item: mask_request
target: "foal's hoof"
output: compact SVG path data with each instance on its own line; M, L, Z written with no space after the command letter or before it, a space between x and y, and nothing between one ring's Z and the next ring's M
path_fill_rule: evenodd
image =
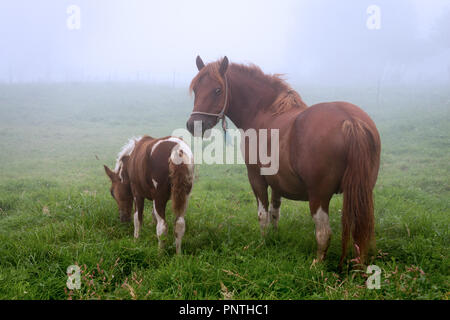
M319 260L315 258L316 259L313 259L311 266L310 264L310 269L311 269L319 263L322 261L319 261Z
M317 258L313 259L313 261L310 267L310 269L314 266L318 264L323 263L325 259L325 255L323 254L319 254L318 253Z
M264 238L267 236L268 232L268 228L267 227L263 228L265 229L261 228L261 237Z

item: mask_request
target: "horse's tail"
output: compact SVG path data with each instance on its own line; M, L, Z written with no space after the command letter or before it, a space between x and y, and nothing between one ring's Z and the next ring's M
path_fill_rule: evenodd
M379 154L380 146L377 132L374 132L364 121L354 118L349 120L344 121L342 127L345 138L345 143L347 147L347 164L342 181L341 188L343 192L342 235L342 253L340 263L341 267L345 258L347 249L347 245L351 232L354 242L356 253L360 258L360 263L364 264L367 253L370 247L375 245L374 240L374 218L373 189L378 169Z
M181 148L175 146L172 151L169 161L169 173L171 188L171 192L172 208L177 217L184 214L188 203L189 195L192 189L194 177L194 168L193 159Z

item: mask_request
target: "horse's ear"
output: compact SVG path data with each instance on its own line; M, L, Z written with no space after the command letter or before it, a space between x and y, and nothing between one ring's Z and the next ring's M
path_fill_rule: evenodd
M117 178L115 173L105 165L104 164L104 168L107 175L110 179L112 181L116 180Z
M228 68L229 62L228 58L225 56L222 60L219 70L219 73L223 76L224 76Z
M203 61L200 56L197 56L196 60L196 64L199 71L205 67L205 65Z

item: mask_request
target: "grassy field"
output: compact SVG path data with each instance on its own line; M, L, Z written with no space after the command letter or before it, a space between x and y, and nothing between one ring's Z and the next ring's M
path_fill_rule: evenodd
M314 226L306 203L283 200L278 233L271 231L263 241L260 235L255 201L247 180L245 167L237 165L196 166L197 177L186 218L187 228L183 244L183 255L176 257L173 242L173 214L168 210L169 244L164 252L158 253L155 226L151 224L151 202L146 203L144 226L138 241L133 238L133 224L120 224L115 203L109 193L109 182L103 170L102 164L113 166L116 154L130 136L146 134L157 136L169 135L174 128L183 128L193 103L186 90L138 84L63 84L55 85L0 85L0 299L322 299L448 299L450 294L449 282L450 168L450 94L447 88L383 88L378 103L376 91L366 88L298 88L307 104L333 100L346 100L362 106L374 119L382 136L382 162L375 194L376 233L378 254L373 263L381 268L381 290L367 290L363 273L349 269L340 274L337 270L340 253L340 211L343 197L335 195L330 206L330 221L334 233L326 263L311 266L315 253ZM83 273L81 290L66 290L66 268L78 263Z

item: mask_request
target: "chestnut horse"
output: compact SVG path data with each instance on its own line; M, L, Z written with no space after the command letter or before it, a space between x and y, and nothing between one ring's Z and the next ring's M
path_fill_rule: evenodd
M166 137L158 139L147 136L141 138L130 139L129 143L124 146L119 154L114 172L105 165L104 167L106 172L112 183L111 194L118 204L120 220L123 222L130 221L134 203L134 237L138 239L140 229L143 223L144 200L146 199L154 201L152 215L157 224L156 229L159 245L161 249L164 244L162 237L167 235L167 224L165 218L165 211L168 200L172 199L172 206L175 216L174 230L177 255L181 253L181 244L185 229L185 222L184 217L193 183L194 166L192 152L184 141L175 137Z
M341 267L346 255L347 245L351 233L358 258L363 264L369 249L374 246L374 220L373 191L378 175L381 145L379 134L373 121L361 108L346 102L336 102L322 103L307 107L297 92L292 89L279 75L266 75L257 66L251 65L229 64L227 57L205 65L199 56L196 61L199 72L192 81L190 89L195 95L193 111L187 123L188 130L194 135L194 122L199 121L202 126L202 134L222 120L225 129L225 115L241 130L256 129L279 130L279 168L277 173L272 175L262 175L259 157L256 164L248 162L249 139L241 137L245 150L244 159L247 167L248 177L258 204L258 218L262 233L270 222L277 228L282 197L294 200L309 201L310 210L315 226L315 233L317 244L317 262L324 259L330 243L331 231L329 224L329 203L334 193L343 193L342 228L342 253L339 266ZM268 185L272 189L270 205L268 199ZM267 144L271 146L271 135L267 134L268 138Z

